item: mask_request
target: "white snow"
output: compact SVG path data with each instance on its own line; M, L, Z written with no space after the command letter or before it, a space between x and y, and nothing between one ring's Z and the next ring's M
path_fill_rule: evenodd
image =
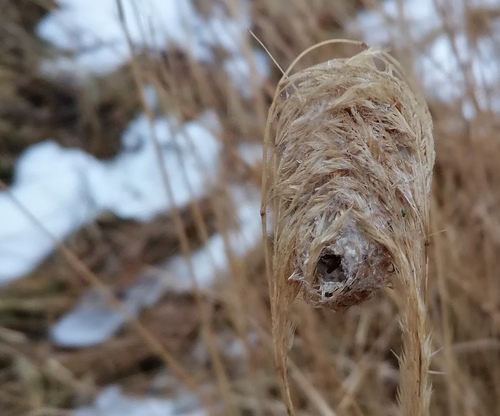
M244 98L250 98L253 96L253 92L252 88L256 88L260 87L262 80L268 78L270 74L269 62L264 52L258 50L253 52L253 57L252 61L255 66L255 71L252 71L252 67L249 65L249 61L243 54L235 54L224 61L223 66L229 78L234 86L237 86L240 93Z
M209 238L205 246L193 252L191 257L187 259L181 255L174 256L161 265L147 270L139 276L137 282L125 290L122 299L122 304L130 314L136 315L145 307L153 305L167 292L188 292L193 290L193 279L200 290L207 290L211 288L218 277L223 277L229 274L229 261L228 252L236 256L244 256L248 251L257 247L261 240L260 197L258 189L254 187L233 185L230 190L230 195L235 207L239 228L229 232L227 236L227 246L222 235L216 234ZM74 308L54 324L50 334L52 341L58 345L66 347L83 347L101 343L112 337L126 321L126 317L107 303L104 297L90 290Z
M226 247L223 236L219 234L213 235L202 249L195 251L189 259L179 255L167 261L164 267L167 277L164 282L166 288L175 292L191 291L193 287L190 277L190 264L193 265L194 280L201 289L207 289L212 286L217 276L227 274L229 269L228 251L235 256L243 256L260 242L261 236L260 203L260 196L256 188L233 186L231 190L232 199L235 205L236 215L240 226L239 230L229 232L227 238L229 247ZM168 279L168 276L175 277L175 279Z
M27 149L17 161L13 183L8 192L0 192L0 211L4 219L0 226L0 284L17 278L29 272L54 249L54 242L13 201L14 197L59 242L104 211L110 211L122 218L147 221L164 212L174 205L182 206L192 199L204 194L216 178L220 145L216 137L220 129L215 113L208 111L195 120L182 124L173 119L157 118L150 125L145 116L140 115L130 123L122 138L123 151L113 159L101 162L80 150L63 148L53 141L42 142ZM161 173L159 159L165 169L174 200L168 199ZM152 136L156 137L160 148L157 152Z
M262 143L254 143L245 141L238 144L238 153L244 162L250 166L254 166L259 164L262 160L263 156L263 148Z
M147 397L141 398L128 396L122 393L121 388L117 385L112 385L103 389L96 398L94 402L91 406L81 407L72 411L72 416L203 416L207 413L201 409L199 404L194 396L186 394L180 396L173 399L167 399L152 397Z
M50 331L50 338L56 345L64 347L85 347L99 344L106 341L119 331L127 319L126 315L109 304L104 293L99 292L94 289L90 289L86 292L75 306L55 323ZM144 307L153 305L165 293L165 288L158 276L158 273L146 272L139 277L138 282L127 288L120 302L127 314L136 317ZM185 276L178 276L175 278L185 278Z
M207 63L214 63L215 59L213 51L215 47L224 49L229 56L221 63L236 88L241 89L242 95L248 98L252 92L249 86L253 83L259 84L269 71L268 59L259 52L254 53L256 74L252 79L252 72L248 60L243 56L244 45L248 43L248 31L251 27L249 0L241 0L231 3L231 10L225 10L224 2L214 1L210 10L211 14L207 17L201 15L194 6L191 0L122 0L124 23L136 51L144 50L155 51L167 50L169 45L173 45L187 52L196 61ZM40 37L66 53L65 55L45 62L42 66L42 71L48 74L58 72L77 74L105 74L113 71L127 62L131 55L124 28L119 18L117 0L58 0L60 8L47 15L37 26L37 32Z
M469 9L484 7L500 7L497 0L480 0L469 2L422 0L410 0L403 2L402 16L398 9L398 0L385 0L380 9L360 12L352 26L354 30L361 33L365 41L371 45L384 45L391 44L398 48L412 48L415 55L414 70L427 92L438 99L443 101L460 103L465 118L474 118L475 110L473 103L468 96L467 84L472 82L480 110L492 110L500 113L500 55L495 39L500 37L500 21L491 19L491 34L478 37L476 41L468 37L466 29L465 6ZM446 24L439 8L443 8L447 20ZM454 29L447 33L445 25L451 25ZM406 30L410 34L410 40L405 37ZM467 67L471 68L468 76L467 71Z
M48 141L30 147L18 160L14 178L14 184L10 189L10 195L6 192L0 192L0 211L3 219L0 226L0 284L28 273L33 267L53 250L54 242L14 203L13 197L41 223L59 240L65 237L80 227L97 214L97 210L92 204L86 191L86 172L95 169L99 163L88 155L78 150L63 149L54 142Z
M89 290L82 298L74 308L74 309L57 322L51 331L51 338L58 346L71 347L75 346L84 347L99 344L106 340L120 328L126 320L123 314L119 311L109 307L104 295L94 290ZM126 308L127 312L133 315L137 315L137 309L134 304L131 304L125 301L121 303Z
M94 171L94 196L102 210L108 210L123 218L129 218L147 222L167 208L167 197L160 167L157 151L151 138L150 126L146 116L142 115L131 122L122 139L127 147L133 141L135 149L124 153L107 163L99 165L101 169ZM180 125L173 119L158 118L153 123L153 131L160 148L160 158L166 171L169 184L172 189L173 200L168 203L180 206L185 205L194 197L203 193L206 180L203 173L205 169L213 174L218 162L219 143L201 123L202 119Z

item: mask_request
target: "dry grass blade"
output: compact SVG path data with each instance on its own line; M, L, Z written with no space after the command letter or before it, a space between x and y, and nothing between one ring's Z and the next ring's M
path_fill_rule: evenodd
M204 303L196 281L192 262L188 262L188 266L194 290L195 297L202 323L202 335L208 345L219 387L225 401L226 405L234 414L238 414L231 395L229 381L221 359L220 354L215 343L215 339L210 321L210 316ZM119 11L120 21L125 34L132 54L131 68L139 91L142 87L143 80L137 58L133 52L134 50L129 31L125 22L122 0L117 0L116 3ZM173 207L172 210L176 232L178 236L182 252L185 258L189 258L191 254L188 238L181 216L180 211L177 207ZM170 180L168 176L160 147L161 146L152 127L152 135L166 196L170 200L174 200L174 196ZM207 231L200 212L200 208L196 203L191 204L199 231L206 243L208 239ZM152 126L153 115L151 110L148 106L143 97L143 105L148 115L150 126Z
M427 335L423 288L426 277L426 240L429 233L429 197L434 156L432 122L425 101L415 95L404 81L398 63L385 52L369 49L347 59L335 59L282 78L270 111L265 147L266 167L264 171L263 214L269 204L275 216L273 259L268 261L276 357L285 387L284 391L289 411L293 413L286 380L286 348L290 329L289 314L292 302L299 293L313 306L343 311L368 299L380 288L391 282L399 293L404 349L400 361L401 375L400 402L403 415L422 415L428 413L430 390L427 375L431 354Z

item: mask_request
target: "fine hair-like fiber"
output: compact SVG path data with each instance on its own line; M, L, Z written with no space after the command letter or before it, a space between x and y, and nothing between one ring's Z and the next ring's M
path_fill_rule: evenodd
M286 358L291 326L289 316L292 302L299 294L312 306L343 311L368 299L382 287L391 284L397 292L403 340L403 350L400 360L401 383L398 398L403 415L428 415L430 388L427 375L431 353L426 318L425 296L426 266L426 245L429 227L429 200L434 154L431 118L425 101L411 90L404 80L398 63L384 51L367 49L350 58L331 60L290 75L286 73L280 82L269 114L264 149L265 163L263 177L263 216L270 208L274 217L273 253L266 256L271 297L276 360L281 374L284 397L289 413L294 414L286 374ZM268 235L265 218L263 223L264 235Z

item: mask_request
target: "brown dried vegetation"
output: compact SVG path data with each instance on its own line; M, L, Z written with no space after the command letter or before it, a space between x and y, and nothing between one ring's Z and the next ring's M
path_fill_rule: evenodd
M55 347L46 336L52 323L69 309L90 284L104 282L117 291L136 277L136 271L172 254L187 251L202 244L214 230L230 227L232 219L220 211L225 205L223 192L228 180L260 184L261 171L238 158L235 149L242 136L259 143L264 135L266 116L281 74L278 70L253 100L242 100L215 66L199 67L181 54L136 60L136 74L123 67L123 73L95 80L102 87L100 95L92 98L61 80L40 80L36 63L51 50L39 44L31 29L48 1L0 2L2 30L11 35L0 38L0 177L9 181L15 157L28 145L52 136L66 145L84 147L100 157L109 157L117 150L119 133L131 115L141 110L139 88L146 81L157 88L164 112L176 109L183 118L193 118L208 105L216 108L224 126L224 156L220 176L220 187L209 200L195 201L183 211L144 225L104 217L68 239L68 245L79 256L67 258L59 249L28 277L0 290L0 410L4 416L62 414L76 404L91 401L103 386L116 381L138 395L150 390L153 375L164 372L200 395L204 404L215 414L286 415L279 392L280 378L276 375L271 337L271 311L262 250L232 261L228 279L209 294L168 295L103 345L87 349L64 349ZM430 415L487 416L500 414L500 280L498 253L500 249L500 150L498 113L479 107L471 120L463 119L461 103L441 103L424 91L434 122L436 158L430 203L429 258L426 302L432 354L428 376L433 387ZM398 387L411 372L399 371L397 356L413 356L402 348L401 335L414 324L404 322L423 312L418 310L399 326L400 287L382 289L365 303L340 313L313 308L298 299L289 310L295 336L289 342L290 393L295 408L300 415L401 415L396 408ZM255 32L283 68L288 66L300 52L319 41L335 37L346 37L345 26L359 2L322 0L309 2L255 0L252 7ZM491 35L491 27L498 23L499 8L471 9L466 25L470 48L476 48L474 39ZM299 63L297 71L336 58L355 55L350 47L336 46L319 48ZM412 78L411 63L424 48L403 37L392 51L405 66L404 73ZM401 197L388 212L401 214L400 224L408 224L418 210ZM339 262L335 252L314 254L326 271ZM243 354L235 358L227 352L228 334L243 343ZM370 144L371 153L383 162L386 149ZM359 106L356 113L345 113L349 118L371 114ZM474 102L475 84L468 81L468 97ZM172 393L163 383L155 390L159 395ZM466 63L456 69L469 78ZM392 99L394 110L408 111ZM110 128L112 140L103 140ZM99 280L84 272L90 268ZM399 248L410 253L404 242ZM338 181L347 180L339 171ZM138 88L130 88L132 78Z

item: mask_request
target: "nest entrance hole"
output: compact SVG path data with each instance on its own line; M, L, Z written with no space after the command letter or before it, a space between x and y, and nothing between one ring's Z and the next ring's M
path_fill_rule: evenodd
M328 284L335 283L342 283L346 281L347 277L343 269L342 264L342 257L333 253L327 253L320 256L316 268L318 273L318 277L323 287L324 286L331 286ZM325 297L332 297L333 293L329 290L326 290L324 294Z
M327 273L330 274L332 273L340 267L341 267L341 263L342 259L340 256L333 254L326 254L321 257L319 261L323 263Z

